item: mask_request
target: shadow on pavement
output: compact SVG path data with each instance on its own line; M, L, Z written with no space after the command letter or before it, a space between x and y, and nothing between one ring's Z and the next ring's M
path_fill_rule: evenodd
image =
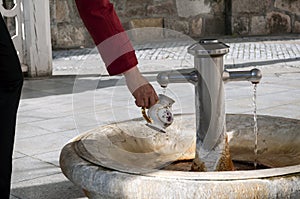
M300 57L296 57L298 58L281 59L273 60L260 61L254 62L256 61L252 62L249 62L233 64L227 64L226 63L225 68L229 69L232 68L242 68L254 66L259 66L270 65L282 63L286 63L291 62L300 61Z
M104 77L104 78L97 76L55 76L55 77L40 79L26 79L23 86L22 94L21 99L27 99L59 95L78 93L89 91L96 89L106 88L116 86L121 86L125 85L124 77L123 79L121 76L109 77ZM149 76L145 77L151 82L156 80L156 76Z
M63 182L52 183L48 184L44 183L39 185L31 185L29 184L25 187L12 189L11 193L12 197L10 198L31 199L73 199L86 198L82 190L71 182L67 181L63 181Z

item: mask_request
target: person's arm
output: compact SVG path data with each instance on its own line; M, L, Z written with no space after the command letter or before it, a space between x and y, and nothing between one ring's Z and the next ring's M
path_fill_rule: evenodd
M142 107L150 108L152 106L158 101L158 97L155 91L152 86L142 75L139 71L137 67L134 67L129 70L123 73L125 77L127 86L130 91L135 98L136 100L135 102L137 106Z
M116 75L121 74L131 68L136 66L138 62L136 58L134 49L114 9L113 3L112 5L109 0L76 0L75 2L81 18L84 24L91 36L106 66L107 71L111 75Z
M156 92L146 79L142 76L137 67L138 62L134 50L128 37L120 22L120 21L112 5L109 0L76 0L76 4L81 18L97 46L102 58L106 65L107 70L110 75L124 74L129 89L136 100L136 105L140 107L144 107L148 108L157 102L158 98Z

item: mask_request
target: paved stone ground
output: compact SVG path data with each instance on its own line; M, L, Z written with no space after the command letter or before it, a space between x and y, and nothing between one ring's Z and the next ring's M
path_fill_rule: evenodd
M300 49L300 36L296 36L291 38L277 38L277 40L263 37L259 38L229 39L219 39L230 47L230 51L225 57L225 64L227 68L238 68L259 65L265 65L277 63L297 61L299 59ZM85 49L67 50L57 51L53 52L54 61L53 70L53 75L60 75L71 74L75 75L79 73L90 74L106 74L104 64L95 48L87 48ZM154 62L158 60L165 62L171 61L173 62L177 60L177 67L182 67L183 62L189 62L190 67L192 67L193 57L187 53L187 48L197 41L191 40L186 40L182 41L178 40L174 42L152 43L148 43L144 45L137 45L135 46L137 58L141 62L140 67L143 72L152 71L157 68L150 65L144 67L144 63ZM165 68L170 69L170 65ZM171 66L173 69L176 66Z
M18 117L13 166L13 175L11 199L81 199L86 198L80 188L68 180L62 173L59 166L59 156L61 148L72 138L94 127L112 122L141 117L140 109L135 106L133 98L127 89L121 76L110 77L106 75L104 66L99 67L101 62L98 54L88 49L78 49L80 50L60 51L54 51L54 74L59 75L50 78L34 79L25 79ZM227 67L249 69L254 66L262 70L263 78L258 87L258 95L257 100L258 114L277 116L300 119L300 38L287 38L283 36L274 38L249 38L223 39L230 46L232 51L226 56L225 62ZM158 71L180 67L191 67L193 58L187 56L185 50L187 45L183 43L172 46L167 42L157 47L141 46L137 50L137 55L140 60L142 71L152 84L159 94L163 91L154 80ZM249 82L230 82L225 85L226 101L226 113L253 113L253 88ZM194 111L194 97L193 84L173 84L168 87L167 94L176 100L174 107L174 113L189 113ZM95 75L75 76L80 72L87 74L105 74L101 76Z

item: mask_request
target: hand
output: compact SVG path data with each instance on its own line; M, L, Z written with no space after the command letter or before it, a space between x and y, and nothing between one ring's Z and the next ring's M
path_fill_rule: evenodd
M158 100L157 94L156 93L151 84L148 83L148 84L143 85L138 88L132 93L136 100L135 102L138 107L144 107L149 108L155 104Z
M136 101L135 102L138 107L144 107L149 108L155 104L158 100L158 97L154 89L150 83L142 76L137 67L135 67L125 72L124 74L126 81L127 86L130 91L134 97Z

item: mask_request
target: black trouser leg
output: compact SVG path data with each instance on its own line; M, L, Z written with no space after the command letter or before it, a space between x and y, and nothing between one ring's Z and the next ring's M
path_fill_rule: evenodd
M22 86L23 82L23 78L20 63L15 49L10 36L7 29L2 17L0 13L0 199L9 199L11 179L12 165L12 157L14 141L15 130L16 120L16 116L19 103Z

